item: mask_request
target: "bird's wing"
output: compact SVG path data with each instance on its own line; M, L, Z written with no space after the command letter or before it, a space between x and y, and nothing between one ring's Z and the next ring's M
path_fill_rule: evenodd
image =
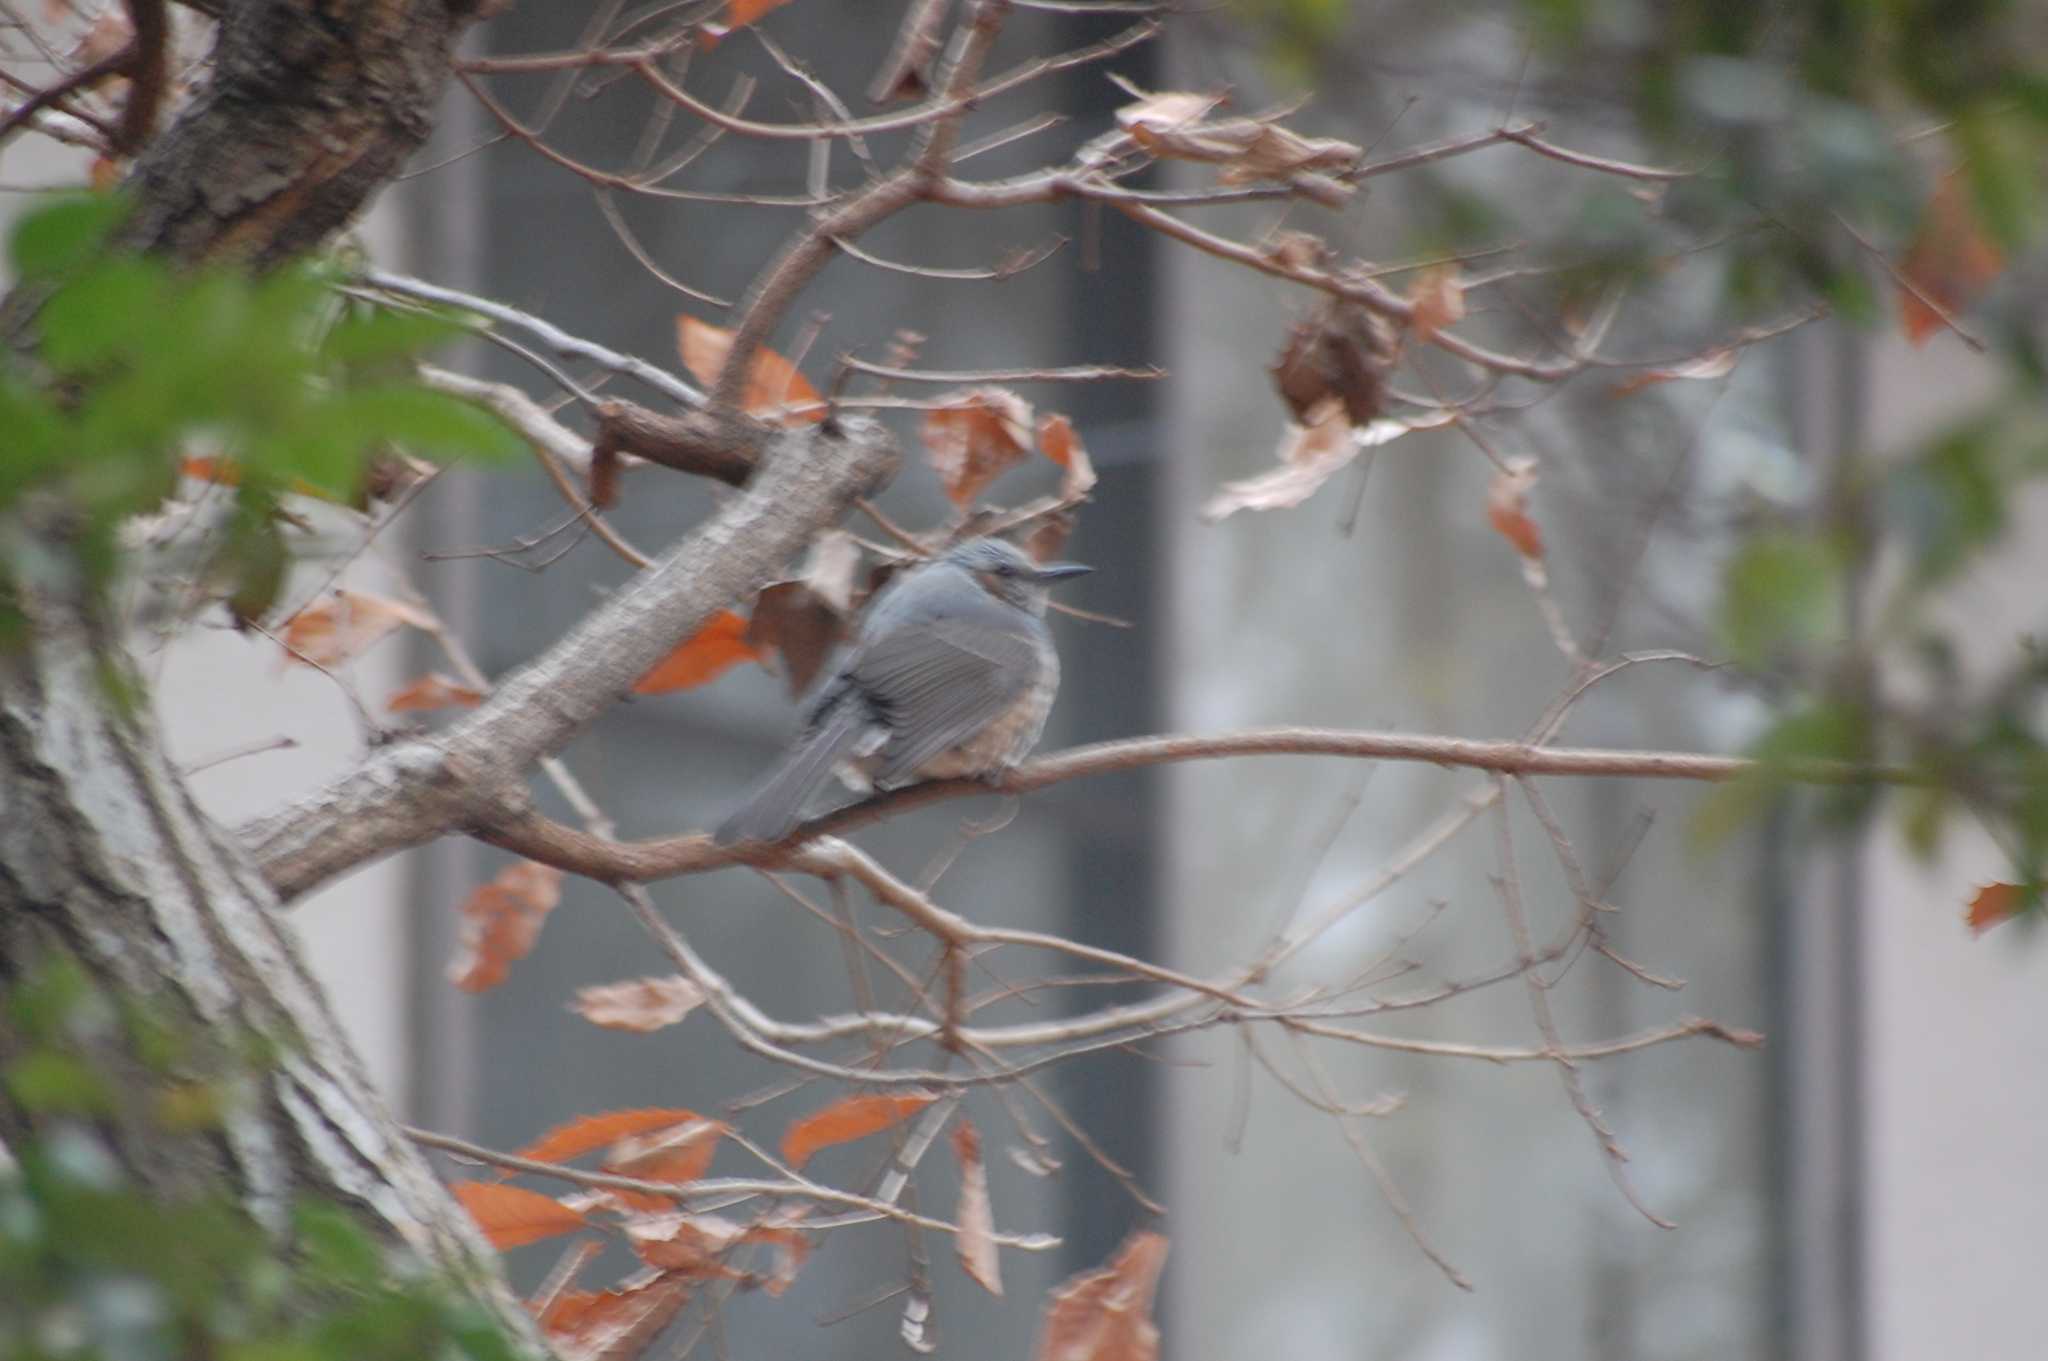
M957 605L942 616L909 620L870 639L848 675L892 732L880 778L889 783L915 774L926 762L970 738L1011 709L1037 681L1042 660L1039 621L984 596L962 607Z

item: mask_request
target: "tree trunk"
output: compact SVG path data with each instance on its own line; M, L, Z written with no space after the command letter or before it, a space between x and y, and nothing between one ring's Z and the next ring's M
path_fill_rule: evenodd
M215 48L213 77L183 115L140 156L129 185L139 200L128 238L132 243L188 261L226 253L266 265L316 247L349 222L427 138L449 72L453 43L479 6L470 0L244 0L225 7Z
M55 1098L19 1083L0 1084L0 1142L18 1155L55 1127L85 1114L137 1193L156 1200L230 1197L282 1248L289 1246L293 1206L303 1196L336 1202L381 1241L400 1243L475 1295L517 1329L525 1316L500 1282L494 1256L383 1109L280 920L269 891L238 846L200 812L162 750L131 664L85 603L63 587L18 580L30 634L27 646L0 654L0 996L12 998L63 969L86 980L88 999L73 1012L119 1017L122 1024L64 1027L63 1048L93 1075L95 1094ZM49 1047L49 1021L0 1007L0 1070L11 1071ZM213 1114L197 1120L181 1114L180 1094L199 1093Z
M543 1350L480 1237L382 1107L278 918L272 894L244 851L199 811L161 747L138 674L75 573L62 533L46 524L15 535L13 577L27 641L0 651L0 1003L0 1122L0 1175L27 1150L85 1129L111 1154L125 1188L153 1203L232 1200L282 1254L292 1254L292 1207L308 1197L335 1205L377 1242L408 1251L499 1320L526 1350ZM248 0L225 7L210 86L142 155L130 183L138 201L128 240L185 262L228 253L262 265L310 248L348 221L425 137L449 68L451 46L474 7L463 0ZM88 1012L115 1022L51 1028L20 1000L59 972L84 981ZM90 1091L56 1091L20 1077L52 1063L88 1074Z

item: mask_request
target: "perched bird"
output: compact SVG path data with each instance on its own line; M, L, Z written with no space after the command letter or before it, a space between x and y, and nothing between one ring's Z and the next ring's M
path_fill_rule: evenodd
M804 807L838 767L856 787L891 787L922 779L992 775L1018 763L1037 743L1059 683L1059 661L1044 616L1051 584L1093 569L1072 563L1039 564L1007 540L979 538L961 542L930 562L891 581L866 611L856 636L835 657L805 702L804 731L778 765L713 835L720 844L781 839L800 821Z

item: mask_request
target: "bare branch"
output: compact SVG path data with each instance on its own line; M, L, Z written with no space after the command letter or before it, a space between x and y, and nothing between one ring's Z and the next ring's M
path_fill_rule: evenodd
M856 371L897 381L920 382L944 385L968 385L990 383L1047 382L1087 382L1121 380L1151 381L1168 377L1167 371L1157 365L1138 368L1103 365L1082 365L1042 368L963 370L929 370L907 369L865 361L853 356L844 356L840 362Z
M583 360L636 380L689 408L703 405L704 393L655 365L573 335L551 323L522 310L494 300L387 271L371 269L359 276L368 287L474 314L526 331L561 356Z

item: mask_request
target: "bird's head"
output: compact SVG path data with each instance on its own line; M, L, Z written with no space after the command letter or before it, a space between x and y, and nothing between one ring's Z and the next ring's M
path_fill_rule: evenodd
M993 538L974 538L949 548L939 560L969 572L993 595L1013 605L1042 615L1050 587L1061 580L1091 572L1092 566L1065 562L1039 563L1010 541Z

